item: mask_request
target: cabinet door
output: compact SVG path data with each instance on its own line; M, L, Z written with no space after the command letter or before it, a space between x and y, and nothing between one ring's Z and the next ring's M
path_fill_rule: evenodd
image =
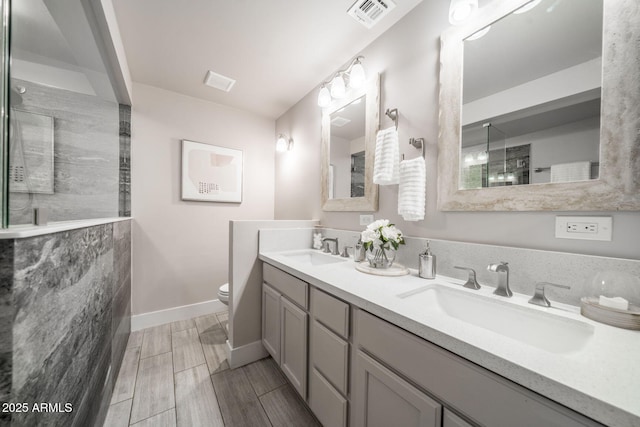
M367 355L358 350L355 362L353 381L353 388L351 397L354 427L383 427L392 426L415 427L435 427L441 425L442 409L441 405Z
M294 304L282 296L280 301L281 309L281 340L280 363L281 368L299 394L306 400L307 370L307 354L308 322L308 315Z
M443 419L442 426L445 427L473 427L473 426L447 409L445 407L443 414Z
M263 283L262 300L262 341L265 348L271 355L277 364L280 364L281 335L280 324L280 294L276 291L267 285Z

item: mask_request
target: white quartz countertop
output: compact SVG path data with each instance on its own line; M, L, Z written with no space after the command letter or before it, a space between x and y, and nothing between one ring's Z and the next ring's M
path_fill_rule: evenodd
M409 275L398 277L375 276L357 271L353 260L325 265L312 265L297 261L288 255L299 251L277 252L260 252L260 259L342 299L508 379L604 424L611 426L640 426L640 331L632 331L601 324L581 316L579 308L552 302L553 307L547 308L528 304L529 295L515 294L511 299L492 295L494 288L485 286L476 291L462 288L463 281L439 275L433 281L419 278L416 270L411 270ZM436 284L465 292L474 293L531 309L545 311L566 319L576 320L593 326L593 335L584 347L574 352L554 353L474 325L417 307L397 295L409 293L432 284Z

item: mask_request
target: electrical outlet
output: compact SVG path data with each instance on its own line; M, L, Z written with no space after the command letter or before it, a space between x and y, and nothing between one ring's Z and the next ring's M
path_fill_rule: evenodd
M374 222L374 216L372 215L360 215L360 225L362 225L367 226L373 222Z
M612 217L588 217L556 216L555 238L591 240L612 241Z

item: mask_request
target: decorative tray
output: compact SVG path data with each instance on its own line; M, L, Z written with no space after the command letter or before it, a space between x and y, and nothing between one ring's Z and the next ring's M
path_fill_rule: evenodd
M629 310L623 310L600 305L598 297L583 297L581 300L581 314L586 317L599 322L621 328L635 330L640 330L640 307L629 303Z
M390 267L386 269L374 268L369 265L368 262L365 261L360 263L356 264L356 270L364 273L381 276L401 276L409 274L409 270L404 266L400 264L395 263Z

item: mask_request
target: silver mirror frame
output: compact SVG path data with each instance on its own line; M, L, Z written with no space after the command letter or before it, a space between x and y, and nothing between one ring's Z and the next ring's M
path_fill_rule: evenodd
M345 98L333 102L330 106L323 109L321 130L322 146L321 175L322 179L321 186L321 199L323 211L355 211L372 212L378 210L378 186L373 183L373 172L375 153L376 134L379 126L380 84L380 77L377 73L368 82L363 89L349 92ZM365 121L365 193L363 197L343 198L329 198L328 178L329 180L331 114L346 106L366 94Z
M438 209L442 211L597 211L640 210L640 115L638 111L640 104L640 80L637 73L640 68L640 50L638 44L640 37L640 6L636 0L604 0L603 45L603 66L600 141L600 178L595 180L567 183L552 183L464 190L459 189L462 89L463 39L523 6L531 0L496 0L480 10L474 21L462 27L451 27L441 35L440 69L438 167Z

